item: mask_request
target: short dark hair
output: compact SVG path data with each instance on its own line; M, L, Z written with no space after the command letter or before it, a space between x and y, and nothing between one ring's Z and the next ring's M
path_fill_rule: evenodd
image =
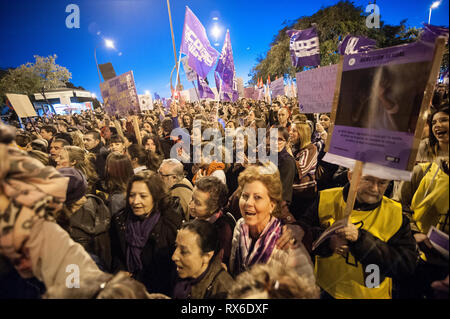
M209 197L207 203L208 208L211 212L215 212L222 208L227 202L228 198L228 190L226 185L220 181L217 177L213 176L207 176L200 179L196 181L195 186L199 190L203 192L209 193Z
M69 134L71 133L57 133L54 135L55 139L62 139L66 140L69 144L69 145L73 145L73 140L71 135Z
M69 142L65 139L61 138L56 138L58 139L54 139L51 144L56 143L61 143L63 147L66 146L70 146Z
M166 118L166 119L163 120L161 125L163 130L166 134L170 134L173 129L173 123L171 119Z
M217 229L215 225L205 220L196 219L182 224L181 229L185 229L189 230L198 235L198 245L203 253L207 253L213 251L215 255L219 250L219 242L218 233Z
M45 130L47 132L52 133L52 135L55 135L57 133L57 129L52 125L45 125L43 126L42 126L41 130Z
M94 130L91 130L86 133L84 134L87 135L92 135L95 140L101 140L101 136L100 133Z

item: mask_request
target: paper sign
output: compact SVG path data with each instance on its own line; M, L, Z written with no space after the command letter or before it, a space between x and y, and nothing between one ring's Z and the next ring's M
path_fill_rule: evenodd
M36 112L27 95L19 94L9 94L10 93L6 94L6 96L9 101L17 114L19 118L32 117L37 116Z
M340 90L336 110L332 116L334 123L329 150L330 153L364 162L368 162L399 170L411 171L414 165L409 159L414 157L418 149L413 147L417 127L424 127L417 124L424 119L420 115L421 108L425 109L425 104L424 95L431 73L434 46L428 46L417 42L415 43L344 56L342 77L340 79Z
M270 89L272 92L272 98L274 98L278 96L283 96L285 92L284 91L284 80L283 78L279 78L271 83L270 85Z
M133 72L130 71L100 84L101 94L103 98L105 111L110 115L128 115L130 111L134 112L136 114L140 112L139 101L134 81Z
M151 96L152 95L139 95L139 99L140 107L141 111L149 110L153 110L153 102Z
M331 112L332 108L336 82L337 70L337 65L332 65L296 73L298 97L301 113L326 113Z

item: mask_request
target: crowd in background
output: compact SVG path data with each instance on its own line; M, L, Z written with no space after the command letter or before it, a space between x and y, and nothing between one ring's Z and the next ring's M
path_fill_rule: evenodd
M433 298L448 296L448 259L433 247L426 234L432 226L447 234L449 230L448 193L448 88L436 90L422 137L412 180L408 182L386 180L371 176L362 176L351 222L314 250L312 244L338 217L347 197L351 173L347 169L324 161L326 143L331 122L331 114L300 114L297 99L281 97L269 103L247 99L231 102L172 103L168 109L156 101L153 110L129 116L109 116L99 109L70 115L54 115L23 120L22 128L13 119L0 127L0 298L175 298L180 299L237 298ZM196 128L193 122L201 123L200 134L209 128L217 129L223 137L218 157L203 154L197 164L193 159L193 145L189 145L191 152L178 149L182 161L170 157L173 146L182 141L173 129L182 127L195 141ZM277 129L277 163L237 161L235 151L241 147L247 155L250 145L248 139L238 140L235 136L246 129L257 131ZM380 269L379 289L364 286L365 266L376 263ZM67 287L67 265L78 265L80 276L80 288ZM226 162L225 129L234 129L233 163ZM202 138L200 148L205 149L211 140Z

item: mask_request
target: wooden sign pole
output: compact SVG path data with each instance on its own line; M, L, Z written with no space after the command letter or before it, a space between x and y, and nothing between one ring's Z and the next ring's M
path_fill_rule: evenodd
M135 133L136 138L139 145L142 145L142 138L141 133L139 127L138 120L137 116L134 116L133 119L133 125Z

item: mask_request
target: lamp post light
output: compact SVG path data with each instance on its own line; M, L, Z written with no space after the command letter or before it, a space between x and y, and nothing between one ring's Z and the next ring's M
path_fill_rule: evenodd
M431 18L431 13L432 9L434 9L438 7L440 5L441 1L435 1L435 3L434 1L430 7L429 12L429 17L428 24L430 24Z
M97 61L96 52L97 49L100 44L97 44L97 45L94 50L94 55L97 69L98 73L99 81L101 84L101 79L100 75L99 66ZM106 38L104 42L106 47L109 48L115 49L114 42L111 40L107 39Z

